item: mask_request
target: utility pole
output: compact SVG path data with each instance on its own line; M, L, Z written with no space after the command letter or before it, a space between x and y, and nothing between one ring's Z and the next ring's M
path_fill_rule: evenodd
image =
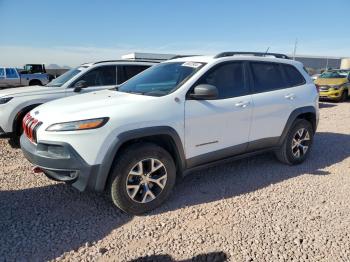
M293 60L295 60L296 52L297 48L298 40L296 37L294 48L293 55Z

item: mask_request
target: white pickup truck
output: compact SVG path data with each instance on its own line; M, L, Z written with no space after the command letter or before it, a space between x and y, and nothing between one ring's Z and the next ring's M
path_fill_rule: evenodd
M44 85L45 85L49 83L49 75L47 74L38 73L30 74L23 74L19 73L17 69L12 67L0 67L0 89L23 86Z

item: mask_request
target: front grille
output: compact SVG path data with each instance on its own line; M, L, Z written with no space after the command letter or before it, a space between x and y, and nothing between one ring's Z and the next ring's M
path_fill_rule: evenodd
M37 131L38 129L42 124L43 123L34 118L28 113L29 114L26 114L23 120L23 124L22 122L24 134L28 137L28 139L34 143L37 143Z

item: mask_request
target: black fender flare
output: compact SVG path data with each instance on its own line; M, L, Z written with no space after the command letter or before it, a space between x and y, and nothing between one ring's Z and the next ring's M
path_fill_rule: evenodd
M32 104L34 105L30 105L23 108L18 112L17 113L13 121L12 126L12 130L13 134L18 135L19 130L18 129L18 122L22 117L23 119L24 115L33 109L41 105L42 104Z
M310 113L314 115L316 121L316 109L312 106L305 106L307 107L303 107L295 109L290 115L286 123L285 127L279 140L278 145L282 145L284 140L288 133L294 122L299 116L303 114ZM316 131L317 123L318 122L316 122L314 127L314 131Z
M127 142L136 139L140 139L160 135L169 135L172 139L173 145L176 152L181 171L183 171L186 166L185 155L182 142L179 135L172 127L166 126L158 126L154 127L151 127L136 129L124 132L120 134L112 141L110 146L101 164L99 172L95 179L95 191L104 191L113 163L118 152L122 145Z

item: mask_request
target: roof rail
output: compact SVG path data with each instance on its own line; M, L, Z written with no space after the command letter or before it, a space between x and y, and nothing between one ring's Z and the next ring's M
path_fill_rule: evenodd
M276 53L254 52L223 52L218 54L213 58L219 58L232 56L239 55L246 55L259 56L263 57L268 56L273 56L277 58L288 59L290 59L287 55L283 54Z
M148 59L150 60L144 59L121 59L117 60L107 60L95 62L93 64L95 65L96 64L112 62L149 62L158 63L164 60L160 60L154 59L152 60Z
M198 55L175 55L175 56L169 59L170 60L180 58L191 57L196 56L200 56Z

